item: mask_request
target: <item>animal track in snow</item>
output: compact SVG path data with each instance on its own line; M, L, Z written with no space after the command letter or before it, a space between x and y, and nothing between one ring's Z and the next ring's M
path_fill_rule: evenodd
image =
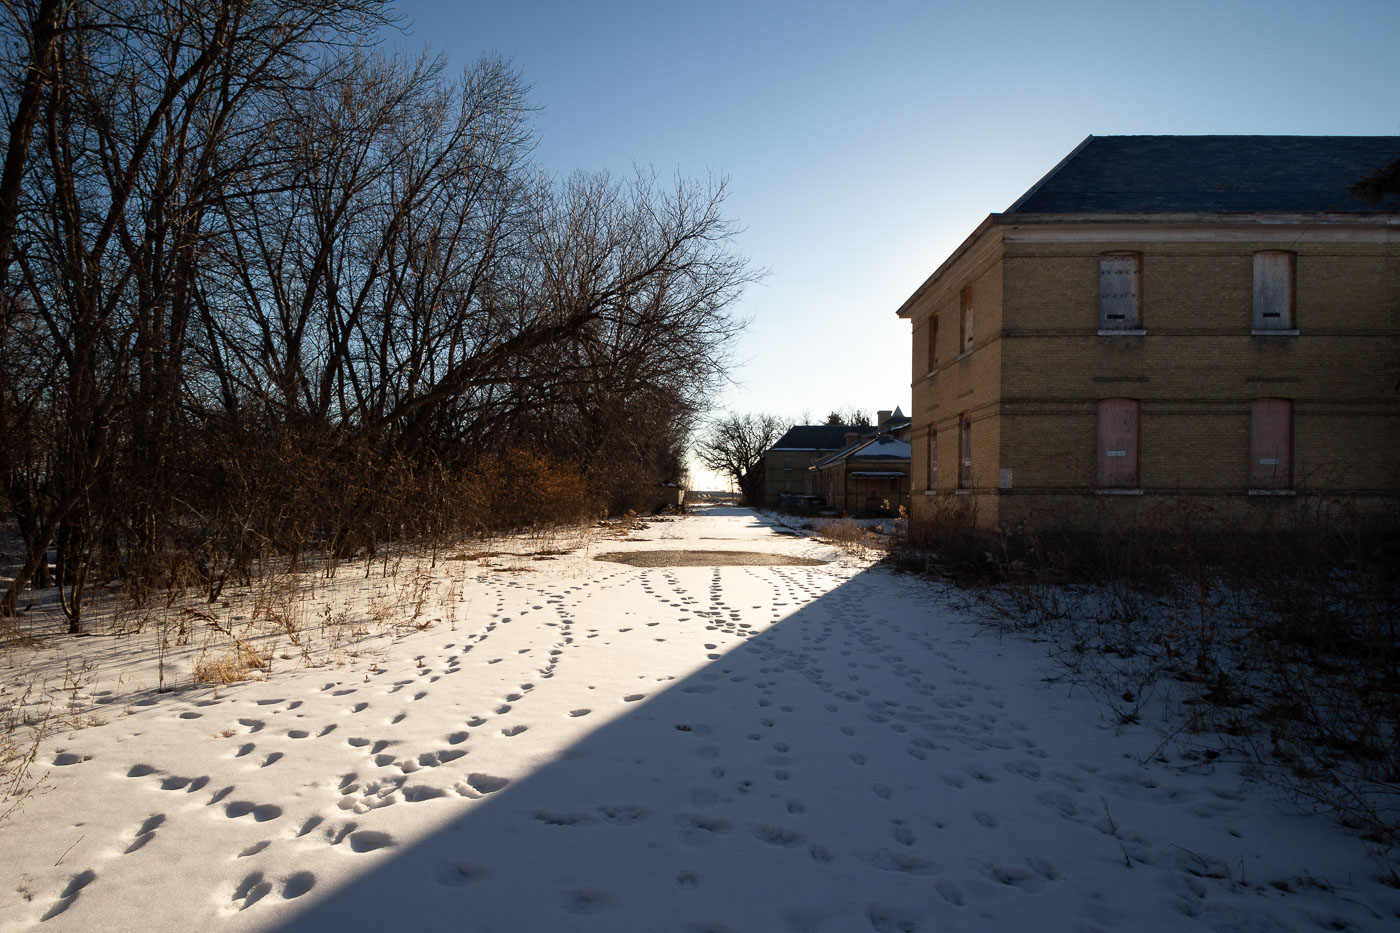
M281 807L272 804L258 805L245 801L233 801L225 806L225 815L232 819L239 818L251 814L256 822L265 822L279 818L283 812Z
M886 871L919 875L935 874L939 869L936 863L908 854L888 849L882 849L862 857L862 860L873 867Z
M695 814L683 814L677 816L676 821L681 830L681 841L692 847L707 847L713 844L718 836L730 833L733 826L726 820Z
M367 853L394 846L394 840L388 833L376 831L361 830L349 833L348 840L352 851L359 854Z
M56 903L40 918L40 922L45 922L63 913L75 902L80 892L95 880L97 876L93 870L89 869L73 875L60 894Z
M585 825L596 822L596 818L584 813L537 810L532 814L532 819L547 825L564 827L568 826Z
M135 831L133 840L124 851L123 854L130 854L142 848L153 839L156 829L164 823L167 817L163 814L154 814L143 822Z
M606 822L615 825L632 825L645 819L649 813L646 809L636 805L605 805L598 808Z
M794 848L803 845L806 840L805 835L800 832L766 824L752 826L750 832L758 839L769 844L787 848Z

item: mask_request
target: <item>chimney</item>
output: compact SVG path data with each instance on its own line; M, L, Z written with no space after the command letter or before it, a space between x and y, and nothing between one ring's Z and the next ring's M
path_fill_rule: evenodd
M850 446L856 443L859 439L861 435L859 431L847 431L845 435L845 446Z
M884 429L890 420L892 415L892 410L878 410L877 424L877 428Z

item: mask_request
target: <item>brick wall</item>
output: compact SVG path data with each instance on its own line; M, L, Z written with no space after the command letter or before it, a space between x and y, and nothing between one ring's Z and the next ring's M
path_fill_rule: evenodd
M1093 496L1098 400L1139 399L1140 501L1112 506L1126 513L1149 511L1150 502L1187 495L1215 500L1221 514L1248 506L1250 402L1258 397L1292 400L1294 501L1335 494L1393 507L1400 484L1400 244L1354 229L1272 228L1254 237L1238 229L1216 236L1198 226L1173 230L1157 224L1145 233L1096 237L1079 228L1058 239L1055 228L991 227L912 304L915 516L925 518L958 484L958 417L964 410L973 414L974 496L979 526L1011 521L1022 511ZM1253 253L1282 248L1295 253L1295 336L1252 335ZM1141 335L1098 335L1099 259L1104 252L1140 253ZM977 341L971 354L956 360L959 294L969 282L977 294ZM927 474L927 430L931 421L939 429L939 497L920 496ZM929 317L939 314L939 370L931 377L922 372Z

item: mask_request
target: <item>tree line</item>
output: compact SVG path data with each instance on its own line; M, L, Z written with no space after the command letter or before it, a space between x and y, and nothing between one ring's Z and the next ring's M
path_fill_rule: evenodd
M1 103L7 134L0 190L0 489L24 546L19 568L0 602L0 614L13 614L24 585L58 585L71 630L78 632L84 587L118 579L138 598L157 587L197 583L211 595L267 554L353 556L388 540L503 528L644 504L659 481L678 479L693 423L725 370L727 343L741 325L727 309L755 274L733 248L723 181L544 173L531 160L535 114L523 78L505 61L487 56L454 76L442 57L403 55L380 40L397 16L383 0L13 0L0 8Z

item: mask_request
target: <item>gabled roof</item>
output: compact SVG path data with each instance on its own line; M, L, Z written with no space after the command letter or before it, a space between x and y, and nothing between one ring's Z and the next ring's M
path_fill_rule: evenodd
M1090 136L1007 210L1005 214L1311 212L1344 213L1400 211L1400 196L1390 195L1377 205L1349 195L1348 188L1400 158L1400 136Z
M870 429L841 425L824 425L796 425L789 429L769 450L775 451L788 450L839 450L846 445L846 436L849 431L865 431Z
M863 460L871 460L910 461L912 454L911 445L888 434L881 434L876 437L859 441L833 454L814 463L812 468L818 469L844 461L856 459Z

